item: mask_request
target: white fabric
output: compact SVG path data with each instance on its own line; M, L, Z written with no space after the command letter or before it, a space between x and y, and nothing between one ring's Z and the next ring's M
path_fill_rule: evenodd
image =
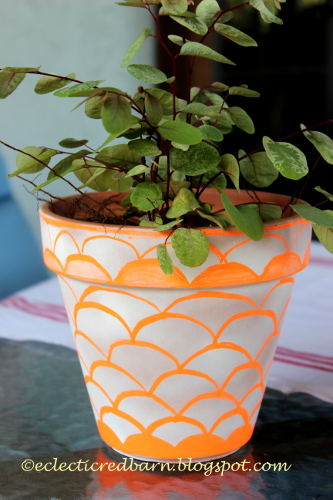
M269 374L268 386L286 393L295 392L306 392L327 401L333 402L333 256L317 243L313 243L310 265L295 277L295 288L284 322L277 352ZM0 337L18 341L30 340L48 342L74 349L74 344L57 279L53 278L26 289L0 302Z

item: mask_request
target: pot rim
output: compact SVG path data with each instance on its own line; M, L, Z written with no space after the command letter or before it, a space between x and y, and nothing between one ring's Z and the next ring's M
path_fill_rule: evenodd
M83 198L84 200L84 195L76 194L72 194L58 199L54 201L49 201L43 204L39 209L39 214L42 219L46 220L53 225L62 225L69 228L80 226L81 229L101 231L106 231L110 229L127 233L135 231L144 232L148 237L150 233L155 236L159 233L170 233L172 230L160 231L154 231L152 228L127 224L122 225L73 219L59 214L55 213L52 207L68 200ZM290 215L284 216L280 219L273 221L264 222L264 231L269 231L276 228L287 227L298 222L308 222L294 212ZM285 206L291 199L290 195L284 195L263 191L255 192L261 201L274 202ZM233 235L245 234L232 225L227 230L217 227L194 227L202 232L207 235ZM247 190L225 189L224 191L229 197L237 199L246 198L254 202L249 196ZM103 192L94 192L88 193L90 197L101 197L112 194L111 190ZM204 203L211 201L212 193L218 194L214 189L207 189L206 194L203 198ZM119 201L128 193L115 193L115 197L118 196L114 201ZM297 204L309 204L303 200L297 200Z

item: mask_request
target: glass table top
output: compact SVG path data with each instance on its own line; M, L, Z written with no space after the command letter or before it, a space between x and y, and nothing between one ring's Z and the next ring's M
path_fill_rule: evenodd
M0 339L0 500L106 500L110 499L171 500L204 499L242 500L255 499L286 500L331 500L333 496L333 404L303 393L285 395L278 391L267 389L254 434L250 442L236 453L218 461L203 465L175 466L173 470L162 469L158 463L152 471L152 464L126 459L103 444L98 434L76 353L67 348L35 341L17 342ZM285 470L274 470L274 464L280 464Z

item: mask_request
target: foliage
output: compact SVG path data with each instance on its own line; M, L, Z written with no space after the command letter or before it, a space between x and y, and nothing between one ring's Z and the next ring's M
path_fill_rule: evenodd
M306 157L298 148L287 142L264 137L262 146L250 153L240 150L238 158L226 152L227 137L236 127L248 134L254 134L254 123L245 110L237 105L245 98L258 98L260 94L244 85L229 87L221 82L214 82L204 87L192 87L189 76L188 99L181 99L176 96L177 73L176 60L180 58L187 67L190 76L199 58L206 58L223 64L236 65L233 61L206 45L206 38L215 33L245 48L258 46L254 39L230 25L234 10L243 9L245 17L250 9L257 10L265 23L283 24L278 14L283 0L256 0L224 10L216 0L201 0L193 13L187 0L124 0L120 5L144 9L154 19L155 29L144 28L123 57L122 64L133 77L147 84L146 88L139 86L134 96L114 87L103 86L103 79L84 82L75 79L75 73L64 76L41 72L40 68L6 67L0 73L0 98L5 98L12 94L27 75L41 75L33 90L40 95L53 92L57 98L82 98L76 107L83 106L87 117L100 120L106 132L102 146L95 149L85 145L89 141L66 138L60 142L60 146L67 149L85 148L75 152L29 146L19 151L16 170L10 176L48 171L47 179L39 185L34 184L34 191L43 191L45 186L74 172L80 184L76 189L80 192L86 187L99 191L115 191L127 194L122 203L125 210L124 220L136 218L138 224L150 227L157 231L167 231L175 254L182 264L192 267L203 265L209 253L208 239L197 227L213 226L226 230L231 223L255 241L263 237L263 223L281 217L283 208L273 204L261 203L257 195L253 197L254 203L235 206L224 191L228 182L238 190L242 187L248 190L267 188L280 176L297 181L309 175ZM292 206L295 212L312 223L316 234L325 247L333 254L333 211L297 204L294 199ZM172 61L173 72L170 76L150 65L129 64L148 38L154 38ZM333 141L323 133L301 125L300 134L310 141L327 163L333 164ZM160 22L167 16L182 27L183 37L169 32L168 38L177 48L175 55L170 51L160 31ZM214 212L212 206L201 201L201 195L207 187L212 187L220 193L224 209ZM163 271L167 274L173 273L173 264L165 244L157 247L157 257ZM326 200L333 201L333 195L321 188L316 187ZM168 84L170 92L152 86L162 83ZM109 145L116 138L123 138L123 144ZM191 32L197 36L191 40ZM106 223L115 221L105 219Z

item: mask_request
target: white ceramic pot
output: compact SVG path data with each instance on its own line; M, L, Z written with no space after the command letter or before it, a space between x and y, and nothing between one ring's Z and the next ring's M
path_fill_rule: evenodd
M156 246L164 242L168 233L159 233L147 228L132 226L115 226L71 220L53 212L61 213L62 202L43 205L40 211L45 264L58 274L84 376L100 435L106 443L121 453L147 461L175 461L179 458L195 461L210 460L230 454L245 444L251 438L264 392L268 371L274 357L283 318L293 287L293 275L308 264L312 225L296 215L266 224L262 241L254 242L234 228L227 231L216 228L201 229L209 238L211 251L208 260L201 267L185 268L174 258L175 270L172 275L163 275L156 258ZM286 204L290 198L260 193L261 200ZM230 190L229 194L235 203L248 200L246 193L239 194Z

